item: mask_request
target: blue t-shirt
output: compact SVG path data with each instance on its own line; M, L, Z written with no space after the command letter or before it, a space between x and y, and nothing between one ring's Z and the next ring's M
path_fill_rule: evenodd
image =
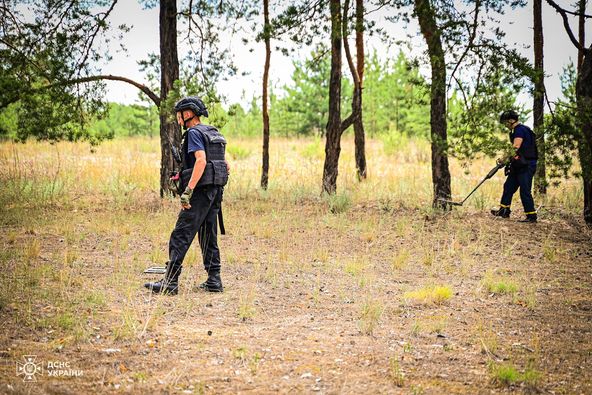
M521 147L525 149L529 147L534 147L536 142L535 140L535 136L533 132L527 126L520 124L513 129L512 136L512 141L518 137L523 139ZM530 165L537 165L537 159L528 160Z
M205 151L205 146L202 134L195 128L189 128L186 135L187 143L186 162L188 168L193 168L196 160L194 153L198 151Z

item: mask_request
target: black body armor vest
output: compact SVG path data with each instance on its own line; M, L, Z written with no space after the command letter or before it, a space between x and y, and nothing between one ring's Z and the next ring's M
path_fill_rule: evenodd
M203 139L206 158L206 166L202 175L196 187L211 185L221 186L225 186L228 180L228 172L225 157L225 148L227 143L224 137L215 127L207 125L199 124L189 129L184 135L182 147L183 151L181 179L183 191L186 187L191 177L193 166L190 167L189 162L188 144L187 133L192 129L200 133Z
M518 155L523 158L527 160L538 160L538 150L536 140L536 136L532 130L528 126L523 125L529 132L531 136L532 141L532 145L525 147L524 141L521 146L517 151ZM510 136L510 140L513 145L514 139L514 131L512 131L509 136Z

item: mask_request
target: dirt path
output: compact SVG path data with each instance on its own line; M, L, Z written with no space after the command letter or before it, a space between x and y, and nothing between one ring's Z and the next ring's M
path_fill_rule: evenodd
M39 214L35 226L14 223L2 230L4 266L18 275L23 287L2 303L0 391L8 393L236 393L309 392L330 393L494 393L537 391L562 394L592 393L592 342L592 232L581 223L550 214L537 225L520 224L512 220L495 220L482 213L463 211L441 216L414 210L382 211L376 207L355 207L343 214L327 214L325 209L309 202L294 206L265 202L250 207L241 202L226 206L228 236L222 238L224 294L206 294L190 289L203 277L196 252L182 276L182 291L178 297L152 297L141 288L143 267L162 258L176 208L167 206L152 213L97 211L91 214L55 212L48 216ZM14 368L23 355L34 355L45 366L36 383L25 384ZM83 370L83 377L48 377L48 361L69 362L69 369ZM419 300L409 293L422 289L428 297L433 286L448 288L452 295L433 302ZM17 268L27 254L32 262L26 269L40 274L36 277ZM37 256L30 250L34 238L41 243Z

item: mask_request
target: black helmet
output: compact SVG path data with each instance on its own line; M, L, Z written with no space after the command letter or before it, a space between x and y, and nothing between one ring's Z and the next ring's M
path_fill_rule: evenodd
M509 120L513 120L518 121L519 118L517 113L513 110L506 110L508 111L504 111L500 116L500 123L504 123Z
M189 96L180 100L175 104L174 109L175 112L179 112L185 110L190 110L198 117L203 116L208 117L208 112L206 107L202 100L196 96Z

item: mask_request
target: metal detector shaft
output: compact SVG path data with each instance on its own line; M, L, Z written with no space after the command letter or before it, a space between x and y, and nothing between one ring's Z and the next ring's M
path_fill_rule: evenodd
M499 164L498 164L492 169L490 171L485 177L465 198L460 204L461 206L485 181L493 177L501 168L505 167L505 163L501 163Z
M439 200L446 203L451 205L462 206L467 199L487 180L493 177L497 172L500 169L506 166L506 164L504 163L499 163L492 169L490 171L480 183L470 192L468 196L467 196L460 202L455 202L450 200L442 199L444 198L439 198Z

